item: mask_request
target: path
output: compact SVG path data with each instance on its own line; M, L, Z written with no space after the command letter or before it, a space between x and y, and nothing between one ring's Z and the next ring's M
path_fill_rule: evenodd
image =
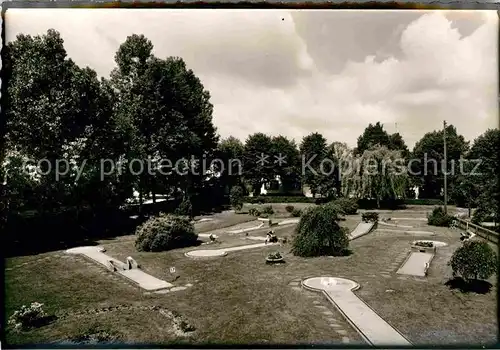
M413 226L403 225L396 224L382 221L379 221L378 223L379 225L395 227L404 228L413 228Z
M400 233L411 234L416 235L420 235L433 236L436 234L433 232L429 231L409 230L402 230L383 228L378 228L377 231L393 232Z
M371 223L361 222L349 235L349 239L352 240L360 237L369 233L374 225L374 223L370 222Z
M359 288L359 284L351 280L341 278L329 277L313 277L302 281L302 285L308 289L324 293L330 302L334 305L369 344L377 346L411 346L412 344L403 336L380 317L368 306L352 292Z
M110 266L107 262L112 261L117 268L117 273L138 284L142 288L149 291L173 287L172 284L152 276L139 269L126 269L126 264L103 253L99 251L99 248L95 246L85 246L83 247L79 247L66 250L66 253L71 254L80 254L106 267Z
M235 234L236 233L243 233L252 231L257 230L263 228L265 224L264 223L260 223L259 225L247 228L240 229L227 231L229 233Z

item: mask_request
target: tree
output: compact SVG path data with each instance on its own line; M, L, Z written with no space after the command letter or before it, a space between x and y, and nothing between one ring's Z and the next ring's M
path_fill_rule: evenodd
M497 157L500 153L500 129L490 129L475 139L473 144L467 155L467 162L464 173L461 177L465 187L463 191L467 198L477 199L471 203L477 205L481 211L494 218L495 222L500 222L499 206L500 198L500 183L498 177L500 173L500 164Z
M161 172L169 174L160 178L157 171L152 175L145 171L141 171L138 180L141 202L144 193L153 190L153 202L158 182L171 191L181 187L185 195L191 196L200 190L208 175L202 169L201 159L212 156L218 140L212 121L213 106L210 102L210 96L192 70L188 69L181 58L169 57L163 60L152 55L153 44L142 35L133 35L128 37L118 50L115 57L117 65L111 76L112 85L118 93L117 113L130 134L129 153L132 157L144 160L151 159L169 160L174 169L164 169L160 164Z
M454 253L449 263L452 268L454 277L455 276L459 275L469 282L474 279L476 280L480 279L484 280L490 278L494 273L498 273L498 258L496 254L486 241L467 240Z
M390 138L387 132L383 128L382 123L378 122L374 125L370 123L361 136L359 136L357 142L357 146L355 150L355 155L361 155L367 150L377 145L389 147L390 143Z
M346 253L349 242L346 229L339 226L339 214L334 205L320 205L322 206L313 207L305 211L302 215L299 223L296 229L292 247L292 251L294 255L305 257L310 257L324 255L341 255Z
M243 163L244 147L243 143L237 138L231 136L220 141L217 148L217 159L220 161L214 162L215 171L220 172L219 181L223 189L230 191L231 188L237 184L241 183L243 170L242 167Z
M81 69L71 60L67 58L62 39L58 32L51 29L43 36L20 35L6 46L5 74L10 78L4 105L7 125L6 149L12 154L18 154L21 158L46 161L40 170L48 172L33 183L30 195L37 199L35 205L39 212L55 211L64 206L81 206L91 203L107 203L115 197L113 181L99 181L100 158L113 158L121 146L109 141L114 139L114 120L112 116L113 100L111 90L107 89L104 81L99 81L95 72L88 68ZM77 182L75 167L82 164L82 159L86 159L81 175ZM57 166L62 160L72 165L70 171ZM37 132L32 132L31 125L37 125ZM8 182L13 185L17 181L11 178ZM58 179L56 175L58 171L62 172Z
M333 142L329 147L329 152L337 162L337 173L338 179L336 185L336 191L338 196L342 196L347 197L351 194L350 192L349 183L348 179L350 174L353 170L354 160L354 153L352 149L348 147L347 143L337 142ZM345 182L343 178L345 174L347 179Z
M332 169L328 166L322 169L326 171L321 171L320 167L322 162L327 158L328 153L326 139L319 133L315 132L304 137L300 146L300 153L302 158L302 162L305 167L303 168L304 172L302 175L303 180L310 188L312 195L315 196L319 191L322 183L325 177L324 173L329 173ZM326 176L331 176L332 172Z
M262 133L256 133L249 136L245 142L243 162L245 171L245 177L251 185L253 192L258 194L259 191L263 182L268 182L274 178L273 169L273 160L270 151L272 147L272 141L270 137ZM269 158L262 158L267 156Z
M430 132L424 135L415 145L412 156L413 161L411 165L411 171L412 175L420 186L420 197L425 198L439 198L444 185L444 155L443 130ZM448 184L451 188L456 180L461 157L465 156L468 149L468 144L462 135L457 134L456 128L452 125L446 127L447 145L447 161L446 168L448 175Z
M408 180L407 169L402 159L400 151L393 151L383 146L376 146L371 149L366 150L355 165L355 169L346 180L348 181L354 195L359 198L374 198L377 203L379 209L381 200L393 200L405 197Z
M274 157L273 162L273 174L278 175L282 183L282 191L287 192L301 188L300 187L300 158L297 146L294 141L282 136L272 137L271 153Z
M401 155L406 161L409 160L410 154L410 152L402 137L399 133L396 133L389 135L389 143L388 148L391 150L399 150L401 153Z
M239 186L234 186L231 188L230 195L230 201L231 205L234 209L238 211L242 209L243 205L243 195L244 197L243 189Z

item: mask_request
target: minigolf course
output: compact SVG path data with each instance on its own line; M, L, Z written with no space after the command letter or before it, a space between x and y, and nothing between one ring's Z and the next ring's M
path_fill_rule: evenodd
M359 289L359 284L351 280L337 277L312 277L302 281L303 287L310 290L323 293L328 299L342 314L347 320L369 344L376 346L411 346L412 344L400 333L386 322L379 316L367 305L352 292Z
M136 283L140 287L146 290L151 291L174 287L174 285L172 284L152 276L137 268L129 269L127 265L128 265L103 253L98 246L85 246L83 247L79 247L66 250L66 254L77 254L82 255L108 268L112 267L115 272Z

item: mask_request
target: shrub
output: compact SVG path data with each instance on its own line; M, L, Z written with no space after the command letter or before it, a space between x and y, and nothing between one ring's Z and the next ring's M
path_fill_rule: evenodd
M300 217L302 213L302 210L298 209L294 209L291 213L291 216L294 217Z
M252 208L250 209L249 210L249 215L257 217L261 215L260 211L256 208Z
M230 203L232 207L236 210L241 210L243 206L243 202L244 194L243 189L239 186L233 186L230 191Z
M267 205L269 206L264 206L262 210L262 213L271 215L274 214L274 211L271 205Z
M434 246L433 242L423 241L417 241L415 244L415 246L426 247L432 247Z
M295 209L293 205L287 205L285 208L285 209L288 213L292 213L294 210Z
M159 216L150 218L136 229L136 237L135 246L138 251L153 252L158 252L178 248L195 245L198 238L194 231L194 227L188 217L171 215L160 214Z
M192 208L192 204L190 200L186 198L184 198L177 209L176 208L175 214L181 216L187 216L191 218L193 209Z
M272 252L274 253L269 253L267 258L270 259L276 260L277 259L282 259L282 255L278 252Z
M489 245L487 242L481 241L467 240L454 253L448 264L451 266L454 277L461 276L464 280L469 281L473 279L487 279L498 271L498 258L494 250Z
M8 321L8 324L13 327L15 331L26 330L33 328L39 327L47 317L47 315L43 309L43 304L37 302L33 302L30 306L22 305L20 309L15 311Z
M435 207L432 212L428 216L428 224L430 225L444 227L449 227L453 220L453 217L449 215L445 214L443 207L438 206L440 207Z
M342 212L346 215L354 215L356 214L359 207L356 201L352 199L346 198L339 198L332 202L333 204L338 206Z
M379 216L380 215L376 212L366 212L362 214L362 220L365 222L378 222Z
M444 204L442 200L438 199L405 199L404 202L404 204L409 205L430 205L439 206Z
M280 203L315 203L315 199L303 196L257 196L253 197L245 197L243 202L254 204Z
M299 256L306 257L325 255L341 255L346 253L349 242L347 229L341 228L338 224L339 217L335 207L326 205L317 207L309 208L303 212L299 223L296 228L295 235L293 242L292 253Z

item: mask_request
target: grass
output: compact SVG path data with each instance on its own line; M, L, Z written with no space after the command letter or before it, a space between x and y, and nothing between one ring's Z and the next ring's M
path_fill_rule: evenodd
M334 332L313 303L314 299L329 309L347 332L352 343L363 341L322 295L304 290L295 291L287 283L310 276L334 276L350 278L362 285L356 293L384 319L399 330L414 344L480 343L485 344L495 342L498 330L496 312L497 308L495 279L490 280L493 286L489 294L464 293L444 285L452 275L446 263L460 243L459 232L446 228L428 227L424 221L419 229L437 232L431 239L449 243L448 247L440 248L431 265L427 279L415 279L394 274L415 236L377 230L350 243L353 254L346 257L324 257L305 259L290 255L288 244L230 253L225 257L202 260L185 258L184 254L189 248L160 253L139 253L134 250L134 236L125 236L101 242L108 254L121 260L133 255L145 271L159 278L170 280L169 268L175 265L178 276L175 285L194 284L188 290L166 294L148 294L118 277L112 278L109 272L78 257L63 259L54 252L34 257L20 257L7 260L6 283L6 314L10 316L20 305L38 301L44 303L49 312L67 316L47 326L20 334L7 332L6 339L9 344L45 343L73 338L100 329L126 343L253 344L322 344L340 343L342 336ZM217 221L196 224L197 232L217 232L222 243L190 249L218 249L222 247L259 243L245 239L245 234L228 234L223 227L248 222L244 214L216 214ZM147 307L157 306L178 312L198 329L188 337L182 337L172 332L172 322ZM279 250L287 263L276 265L265 265L267 253ZM113 311L77 316L73 313L109 306L123 306ZM278 237L291 236L294 229L293 225L273 228ZM347 217L341 224L352 230L360 220L360 215ZM263 236L270 229L265 227L247 234ZM390 216L411 217L412 213L406 209Z

